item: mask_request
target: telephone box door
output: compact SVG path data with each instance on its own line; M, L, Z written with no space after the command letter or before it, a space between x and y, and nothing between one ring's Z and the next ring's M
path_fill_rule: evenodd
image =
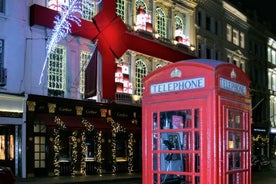
M143 120L142 129L143 172L142 176L143 184L167 184L171 183L180 184L251 184L251 126L250 122L251 110L251 104L249 92L249 79L241 69L232 64L214 60L203 60L202 59L175 63L165 66L153 72L143 79L144 83L144 88L142 108L142 116Z
M149 164L145 168L152 168L152 172L146 172L147 176L143 176L144 183L154 183L158 184L171 183L181 183L200 184L200 177L201 151L205 149L201 149L202 141L205 142L201 138L205 134L203 130L205 129L204 125L199 124L206 119L204 112L206 107L206 100L203 99L199 100L192 100L181 103L180 101L167 103L149 105L145 115L148 117L147 122L153 122L144 126L153 126L145 128L150 132L146 133L153 136L145 138L148 155L148 161L144 160L144 163Z
M222 126L221 129L222 141L227 144L221 144L223 148L223 161L224 166L222 166L223 176L223 183L230 184L236 184L251 183L251 168L249 168L251 164L251 155L249 150L251 149L250 141L251 137L250 130L251 129L249 120L250 118L250 110L246 104L237 104L232 102L225 99L221 99L221 114L223 114Z

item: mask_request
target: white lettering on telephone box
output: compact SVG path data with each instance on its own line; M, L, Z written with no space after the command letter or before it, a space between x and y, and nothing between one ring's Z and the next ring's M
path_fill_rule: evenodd
M220 78L220 87L223 89L238 93L244 95L246 95L246 86L243 85L229 80L222 78Z
M200 88L204 88L205 86L205 78L201 77L200 78L196 78L192 79L182 80L170 82L161 83L157 84L152 84L150 87L150 93L153 94L171 92L185 90L195 89Z

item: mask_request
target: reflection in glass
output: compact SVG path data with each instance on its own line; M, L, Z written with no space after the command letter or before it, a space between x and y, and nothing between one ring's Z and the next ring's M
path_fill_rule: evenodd
M192 112L191 110L184 110L180 111L174 111L160 112L160 128L163 129L178 129L187 128L191 128L192 126L191 122L192 122L191 116Z

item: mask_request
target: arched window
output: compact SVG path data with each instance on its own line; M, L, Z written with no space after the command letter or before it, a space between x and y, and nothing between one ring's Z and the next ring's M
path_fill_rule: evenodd
M184 26L182 18L178 16L175 16L175 29L176 27L175 36L177 36L182 35L184 32Z
M136 11L137 9L136 16L136 25L138 29L146 30L151 32L152 31L151 16L148 11L147 6L145 2L141 0L136 0Z
M137 95L142 96L143 92L143 86L142 82L143 76L144 78L147 74L147 68L145 63L140 59L139 58L136 62L136 70L135 75L136 83L135 83L136 85L135 90L136 88L135 93Z
M124 22L126 21L126 4L125 0L117 0L116 3L116 14L121 17Z
M147 12L147 6L145 2L141 0L136 0L136 10L140 9L139 8L139 7L143 7L144 11Z
M189 37L185 34L185 25L183 19L179 16L176 15L175 18L175 38L177 42L187 45L190 45L190 41Z
M167 36L166 21L166 17L164 11L163 12L162 8L157 8L156 10L157 26L157 32L161 37L166 38Z

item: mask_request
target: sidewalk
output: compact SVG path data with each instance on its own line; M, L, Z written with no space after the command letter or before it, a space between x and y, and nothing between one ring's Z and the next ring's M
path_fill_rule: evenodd
M252 184L276 184L276 161L275 159L270 161L272 162L272 167L263 171L256 172L252 172Z
M129 179L136 178L141 179L141 173L135 173L129 174L125 173L123 174L118 174L114 175L110 174L104 174L101 176L97 175L77 176L69 176L49 177L41 177L29 178L25 179L19 178L17 179L15 184L22 184L26 183L31 184L47 184L51 183L52 184L63 184L67 183L71 184L76 183L83 183L101 181L108 181L112 182L116 180L125 180L127 181Z

